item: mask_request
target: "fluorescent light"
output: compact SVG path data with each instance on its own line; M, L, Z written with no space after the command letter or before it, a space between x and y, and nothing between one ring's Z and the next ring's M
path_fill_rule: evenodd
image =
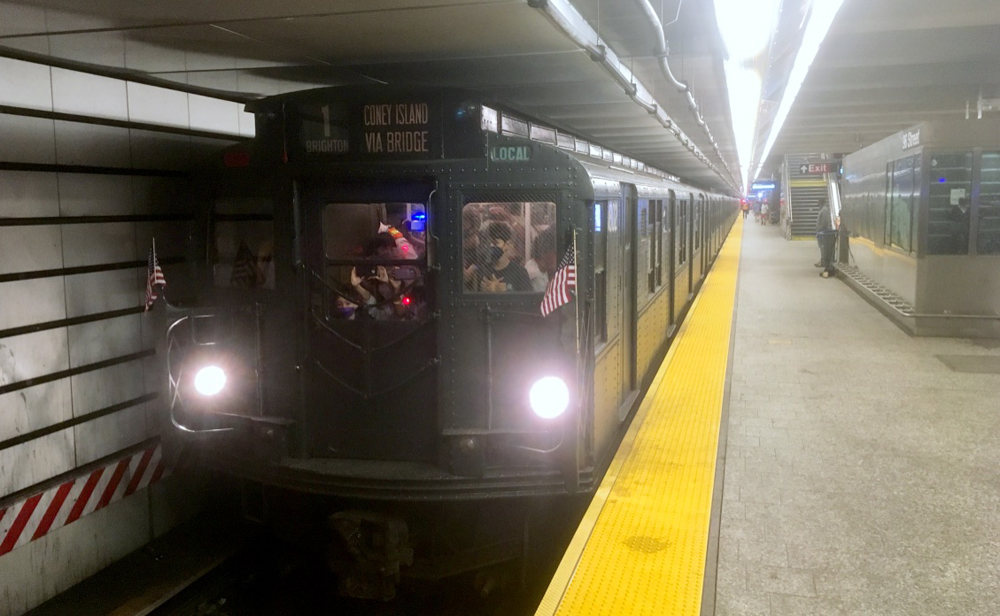
M766 144L762 152L754 177L759 174L776 140L813 61L835 18L844 0L812 0L809 18L804 35L785 89Z
M766 53L774 32L780 0L714 0L718 26L729 57L724 64L733 128L740 168L739 177L743 192L749 185L749 174L758 119Z

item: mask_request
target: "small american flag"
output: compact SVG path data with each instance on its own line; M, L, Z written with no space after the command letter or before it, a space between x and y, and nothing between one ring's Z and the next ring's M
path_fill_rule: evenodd
M245 241L241 241L235 256L231 277L230 284L237 287L246 288L250 289L256 286L258 281L256 259Z
M166 286L165 278L155 253L155 239L154 239L149 253L148 262L147 280L145 302L145 311L149 311L158 297L156 288L158 285L164 287Z
M541 305L541 314L546 316L559 307L571 301L570 290L576 290L575 247L571 245L559 263L555 274L548 284Z

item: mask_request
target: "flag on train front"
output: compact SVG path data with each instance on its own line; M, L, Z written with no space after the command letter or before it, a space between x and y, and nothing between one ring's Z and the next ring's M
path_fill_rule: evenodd
M541 314L546 316L559 307L569 302L571 298L570 291L576 289L576 274L574 245L570 245L559 263L555 274L548 284L541 305Z
M241 241L237 250L234 261L230 282L231 286L250 289L256 287L258 280L258 273L256 258L247 245L246 241Z
M154 237L151 247L148 259L147 280L145 302L145 311L149 311L158 297L156 286L166 287L165 278L157 258L155 251L155 239Z

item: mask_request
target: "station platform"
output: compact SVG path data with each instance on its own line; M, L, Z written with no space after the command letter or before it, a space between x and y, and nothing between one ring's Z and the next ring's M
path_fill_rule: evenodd
M777 227L760 227L751 220L737 223L655 380L537 610L537 614L797 615L802 614L996 614L1000 600L1000 473L1000 351L997 341L909 337L840 280L820 278L816 242L786 242Z

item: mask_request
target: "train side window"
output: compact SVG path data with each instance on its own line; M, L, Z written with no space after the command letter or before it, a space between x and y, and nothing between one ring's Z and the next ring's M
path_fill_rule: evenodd
M594 262L595 282L595 306L596 310L595 321L596 330L595 334L597 346L607 341L607 217L608 211L607 202L597 201L594 205L594 214L593 223L595 264Z
M275 289L273 213L270 200L258 199L224 198L216 201L211 218L212 239L209 245L208 261L212 271L213 287L226 287Z
M512 202L468 202L463 206L462 217L463 285L466 293L543 293L550 278L554 274L561 255L557 254L556 205L551 202Z
M980 184L976 237L976 249L979 254L1000 254L1000 152L982 152L981 175Z
M655 286L652 282L650 286L658 290L662 285L662 257L663 235L663 203L660 199L655 202L654 211L655 218L654 225L654 240L653 257L654 261L653 266L655 277Z
M679 267L687 262L687 249L688 223L687 216L689 201L682 199L677 210L676 229L677 233L676 237L677 257L676 265Z

